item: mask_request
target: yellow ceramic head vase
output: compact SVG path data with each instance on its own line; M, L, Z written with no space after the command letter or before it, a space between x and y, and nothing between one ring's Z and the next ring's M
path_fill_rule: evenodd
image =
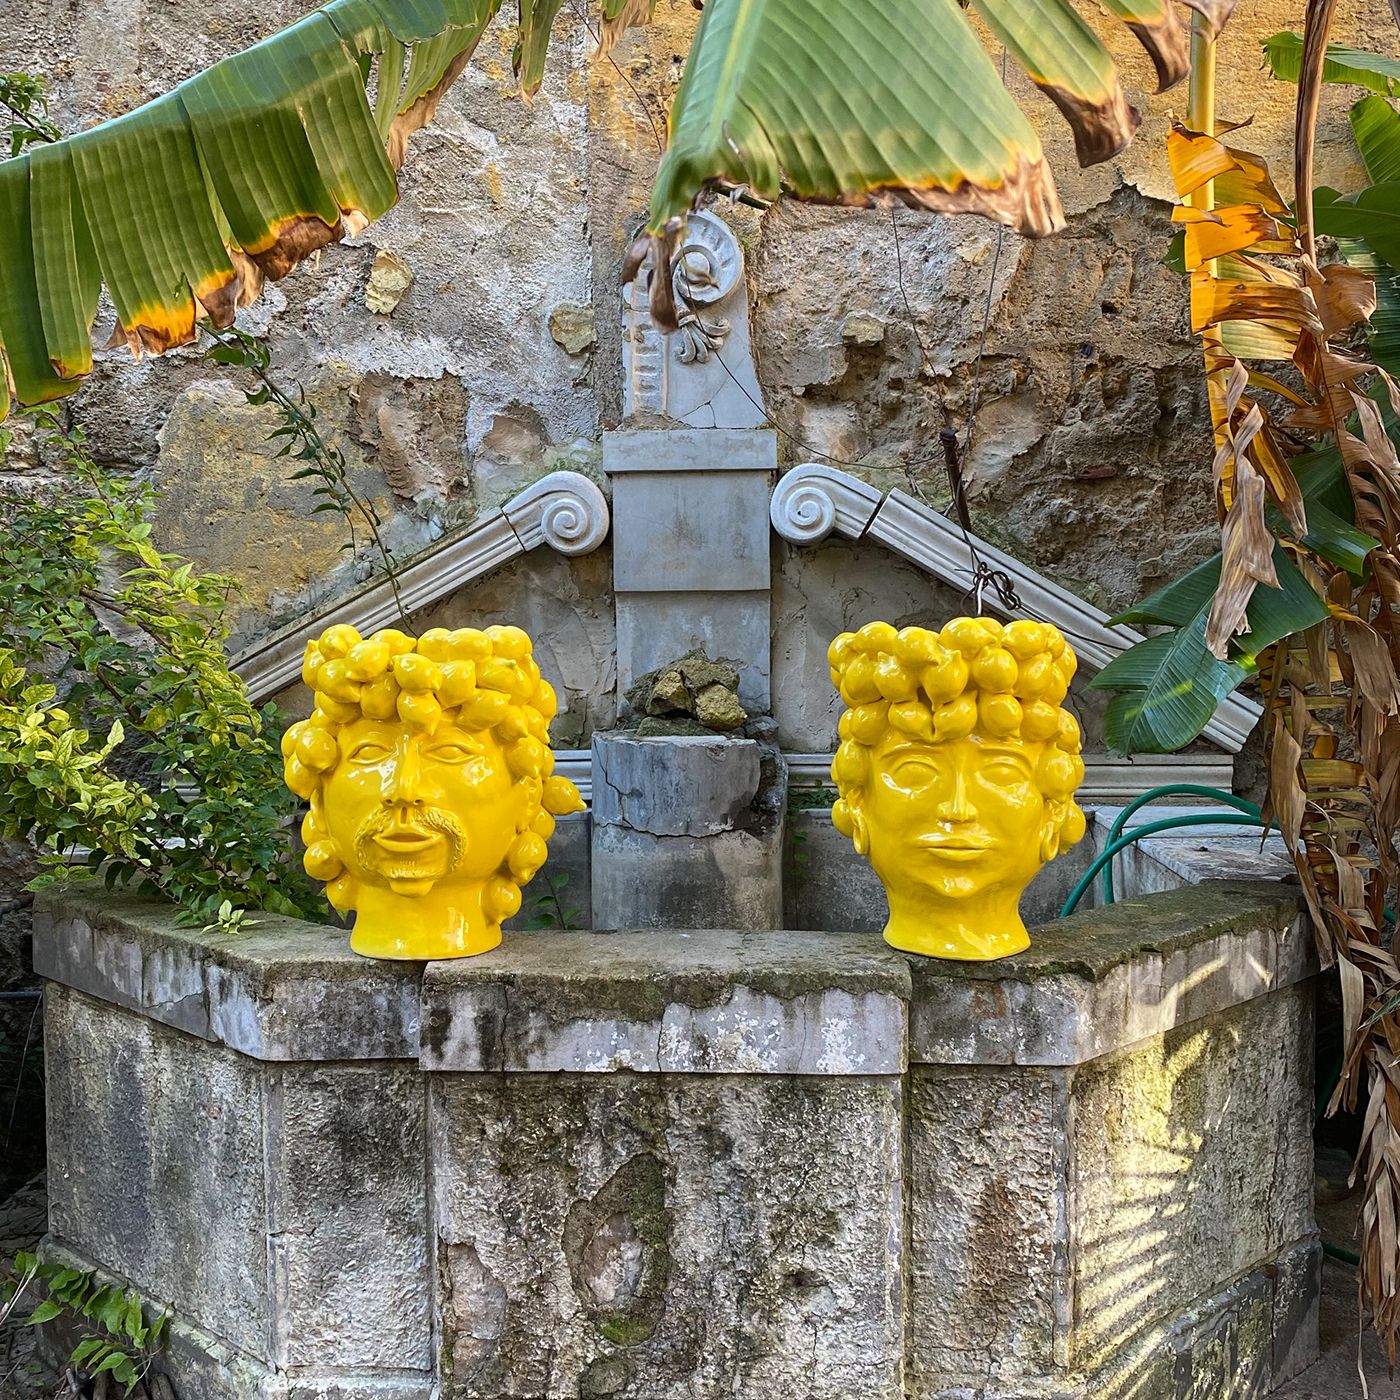
M877 622L838 637L828 651L832 678L848 707L840 722L841 744L831 770L840 795L832 821L870 861L886 888L891 913L884 938L898 949L943 958L974 960L999 958L1022 950L1030 943L1018 909L1020 896L1042 864L1083 837L1086 819L1072 797L1084 774L1077 721L1061 707L1077 661L1055 627L1024 620L1004 625L984 618L958 618L938 632Z
M391 629L362 638L354 628L338 624L307 646L302 677L315 692L316 709L309 719L290 726L282 742L286 782L311 805L302 827L307 873L327 883L327 896L336 910L356 910L351 946L360 954L380 958L438 959L483 953L501 941L500 925L521 907L521 889L544 863L555 815L582 809L574 784L552 774L547 728L556 710L555 694L532 659L530 638L517 627L429 631L417 640Z

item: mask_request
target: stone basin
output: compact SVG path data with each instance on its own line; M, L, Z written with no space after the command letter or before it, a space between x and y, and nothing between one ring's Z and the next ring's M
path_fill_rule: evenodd
M350 954L343 931L266 915L236 938L180 928L168 907L79 885L40 896L34 959L47 984L51 1254L123 1279L174 1316L164 1365L182 1400L554 1400L558 1398L808 1400L1126 1400L1266 1393L1314 1359L1320 1251L1311 1211L1312 944L1292 889L1270 882L1217 882L1133 899L1034 930L1031 950L999 964L929 963L891 951L870 932L689 930L512 932L493 953L454 963L372 964Z

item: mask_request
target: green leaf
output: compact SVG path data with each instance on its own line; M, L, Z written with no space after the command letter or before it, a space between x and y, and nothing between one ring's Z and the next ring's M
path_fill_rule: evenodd
M57 1318L62 1315L63 1310L62 1305L52 1299L46 1299L36 1306L27 1319L28 1323L32 1325L39 1325Z
M1400 59L1352 49L1342 45L1328 44L1322 75L1323 81L1329 83L1361 85L1378 94L1393 95L1400 80ZM1262 41L1266 65L1276 79L1297 83L1299 79L1302 59L1302 36L1294 32L1279 32Z
M1152 58L1158 77L1158 91L1165 91L1183 80L1189 71L1189 51L1186 35L1176 16L1170 0L1104 0L1106 8L1127 23Z
M1220 579L1221 558L1218 554L1113 621L1163 624L1173 629L1138 643L1115 658L1088 682L1092 688L1118 690L1105 711L1105 740L1112 750L1126 754L1174 752L1200 735L1222 700L1254 670L1256 654L1280 640L1327 618L1327 608L1281 546L1275 546L1273 561L1282 587L1258 587L1248 606L1249 632L1237 638L1235 659L1221 662L1206 645L1207 619Z
M653 189L650 230L656 236L689 208L698 190L715 179L749 186L761 197L774 200L782 189L819 202L874 203L893 194L916 206L951 212L977 211L1033 234L1049 233L1064 221L1038 136L1012 100L955 0L890 0L853 11L816 0L713 0L706 5L670 118L670 142Z
M1377 305L1365 328L1370 360L1394 376L1400 375L1400 270L1377 256L1368 244L1358 239L1340 238L1336 241L1342 257L1350 265L1368 273L1375 283Z
M1400 267L1400 180L1374 185L1353 195L1343 196L1326 186L1316 190L1314 198L1315 223L1318 232L1341 238L1364 240L1375 254L1394 267Z
M1354 105L1349 114L1355 140L1373 185L1400 180L1400 114L1385 97L1370 94Z
M1080 165L1087 166L1111 158L1128 144L1139 123L1138 113L1126 103L1115 66L1106 48L1078 13L1055 0L974 0L974 4L1023 70L1062 111L1074 131Z
M36 404L68 394L92 367L90 336L101 284L106 284L131 347L156 353L191 340L201 317L227 328L237 308L257 296L263 277L277 278L326 242L359 232L396 202L396 174L409 135L429 120L446 86L459 74L501 0L332 0L322 8L243 53L232 56L142 108L0 165L0 349L21 404ZM547 0L538 0L522 18L531 64L542 64L549 24L540 20ZM0 418L10 409L5 376L0 374ZM371 112L366 86L374 72L377 107Z
M1202 733L1220 704L1248 675L1243 667L1215 659L1206 645L1206 615L1204 611L1183 628L1142 641L1116 658L1090 682L1097 688L1118 688L1123 692L1112 697L1105 710L1104 737L1110 750L1124 754L1175 752Z

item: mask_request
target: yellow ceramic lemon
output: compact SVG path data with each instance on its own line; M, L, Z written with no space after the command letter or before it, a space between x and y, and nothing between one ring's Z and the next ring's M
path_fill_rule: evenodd
M1018 907L1021 894L1042 865L1083 837L1086 819L1072 798L1084 775L1078 723L1061 705L1076 667L1075 656L1055 627L1025 620L1005 625L985 618L958 618L938 632L877 622L836 638L829 651L832 678L848 708L840 721L841 744L831 770L840 795L832 821L870 861L886 889L890 912L885 941L905 951L949 959L986 960L1018 953L1030 944Z
M327 896L335 909L356 912L351 948L368 957L429 960L479 954L499 944L502 922L520 909L522 888L544 863L555 816L583 807L574 784L553 775L547 728L556 711L556 697L533 660L530 637L515 627L429 631L417 640L390 628L363 639L351 626L329 628L307 647L302 676L315 692L316 708L310 719L290 726L283 740L286 782L311 805L302 827L307 873L327 883Z

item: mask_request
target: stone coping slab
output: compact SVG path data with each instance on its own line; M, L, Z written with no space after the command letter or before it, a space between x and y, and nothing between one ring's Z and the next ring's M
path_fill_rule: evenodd
M41 891L34 912L34 966L41 976L261 1060L284 1061L417 1058L422 963L371 962L351 953L345 929L269 914L251 915L247 931L232 936L179 924L173 905L133 894L104 892L96 880Z
M1076 1066L1305 979L1316 971L1314 945L1297 889L1278 882L1221 880L1126 900L1036 928L1027 951L999 962L956 965L924 959L911 960L914 991L910 1014L910 1060L915 1063Z
M425 977L422 1060L426 1068L463 1071L615 1071L848 1075L899 1074L905 1069L906 1012L911 986L907 960L870 935L795 931L667 930L568 932L511 940L484 957L432 964Z
M1314 972L1312 943L1295 890L1275 882L1214 882L1125 901L1038 928L1027 952L996 963L949 963L908 957L885 946L876 934L712 930L536 931L509 933L500 947L476 958L439 963L371 962L351 953L344 929L265 914L238 936L208 933L178 924L172 906L129 894L108 894L94 880L42 892L36 903L34 962L40 976L263 1061L417 1060L430 1071L872 1075L900 1074L908 1063L1074 1066L1291 984Z

